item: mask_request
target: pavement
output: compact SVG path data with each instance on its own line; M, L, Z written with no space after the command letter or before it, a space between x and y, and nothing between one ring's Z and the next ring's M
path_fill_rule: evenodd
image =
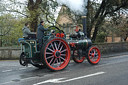
M128 55L128 52L120 52L116 53L104 54L101 55L102 58L106 58L113 57L117 56Z
M67 67L67 68L61 71L53 72L52 72L45 68L41 69L39 69L31 65L27 66L29 67L24 67L19 64L18 60L8 60L0 61L0 85L127 85L128 81L128 53L119 53L117 54L113 54L113 57L101 58L101 60L99 64L97 65L90 65L86 59L83 63L77 64L71 60L71 61Z

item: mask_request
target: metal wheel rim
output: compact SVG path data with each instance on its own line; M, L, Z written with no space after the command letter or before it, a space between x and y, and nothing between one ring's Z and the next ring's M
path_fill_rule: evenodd
M45 60L46 62L49 67L55 70L60 70L66 67L69 62L70 58L70 49L68 45L64 40L60 39L54 39L48 43L45 49L45 56L44 54Z
M94 63L95 64L99 62L100 60L101 55L99 49L95 47L93 47L89 50L89 54L88 54L90 62Z
M77 50L76 50L73 52L75 61L79 62L79 63L84 61L85 57L80 57L80 55L79 55Z

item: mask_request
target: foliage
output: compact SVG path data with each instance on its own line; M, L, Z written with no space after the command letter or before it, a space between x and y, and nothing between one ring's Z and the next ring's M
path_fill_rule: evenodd
M15 15L19 14L28 19L26 20L28 21L25 21L30 23L30 27L32 31L36 32L37 28L38 25L41 20L45 20L49 22L47 23L51 23L54 24L53 21L55 22L54 18L55 18L54 14L56 11L57 6L58 8L58 2L57 4L56 0L27 0L24 2L25 1L15 0L10 0L8 1L9 3L4 4L4 0L3 2L3 6L1 7L5 10L4 11L11 13L15 13Z
M88 28L87 34L88 32L88 37L89 37L91 36L91 32L94 27L94 32L92 36L92 39L94 41L95 41L97 34L97 33L99 29L102 25L104 21L105 18L108 17L114 16L115 13L122 8L123 10L125 7L125 10L128 6L128 0L102 0L100 5L99 2L97 6L96 0L92 0L94 1L92 3L91 0L88 0L88 6L87 6L89 10L88 11L87 17L88 17L87 19L88 25L87 29ZM90 15L92 12L92 10L94 14L92 15Z
M100 33L104 32L106 35L106 37L112 37L113 39L111 40L114 40L115 35L117 37L121 37L123 41L127 41L126 40L128 36L128 22L127 24L128 20L126 16L126 14L124 14L118 13L117 16L114 16L110 18L106 18L103 25L99 28L98 33ZM97 38L99 36L97 33Z
M118 11L123 9L124 10L128 9L128 0L100 0L100 3L99 1L98 3L99 0L88 0L88 2L87 6L84 7L87 8L88 12L87 13L87 35L90 39L91 38L94 42L96 38L99 30L105 22L106 17L107 18L111 18L112 16L116 16ZM63 14L65 13L69 15L67 16L71 17L69 18L72 19L73 23L77 24L81 24L82 22L81 23L82 19L81 21L81 15L77 15L79 14L72 11L67 7L67 9L65 10ZM64 3L63 6L65 6ZM94 31L94 32L91 31L95 30Z
M8 0L8 3L5 3L4 0L3 1L0 1L0 44L4 46L17 44L17 40L19 37L22 37L22 28L25 22L28 22L29 20L31 28L32 31L36 31L37 30L37 27L40 21L41 20L47 21L46 27L52 24L52 25L55 25L55 23L52 22L57 22L55 21L55 16L54 16L59 5L56 1L56 0L26 0L25 3L20 2L20 0ZM128 36L128 28L127 27L128 25L123 23L123 22L126 22L124 20L120 20L120 18L116 18L117 19L112 21L111 18L119 14L117 13L119 10L127 10L128 9L128 0L101 0L101 3L97 3L97 0L88 0L88 5L87 5L88 13L87 13L87 33L89 38L90 37L91 38L92 35L92 40L95 41L95 38L97 42L99 41L100 42L104 41L102 39L104 39L105 36L111 34L110 31L112 32L114 31L116 33L120 36L125 40L126 36ZM81 15L79 15L74 12L71 11L68 7L67 10L64 11L68 14L72 21L76 21L74 22L75 24L81 24ZM116 20L118 22L120 20L120 21L123 21L123 22L119 22L120 24L117 25L115 23ZM92 33L92 30L94 30L94 32ZM19 14L23 16L19 16ZM110 19L110 21L106 19ZM114 23L112 24L111 21ZM106 23L109 22L109 23Z
M107 34L104 32L98 32L96 39L95 43L96 42L101 43L105 42L105 39Z
M3 0L4 1L0 1L1 5L0 3L0 26L1 28L0 33L1 31L0 36L1 34L0 45L3 46L8 46L18 44L17 39L18 41L18 38L22 37L22 29L24 25L25 22L29 22L30 24L31 29L32 31L36 31L37 29L37 27L41 19L42 20L43 18L44 22L46 19L50 24L51 22L49 21L53 21L54 17L53 15L56 10L57 4L55 1L51 0L26 0L25 2L17 0L9 0L8 3L4 3L6 2ZM46 24L46 27L50 25ZM52 11L54 12L51 12ZM50 16L51 15L53 16Z
M122 41L126 41L126 40L128 36L128 18L123 14L118 17L115 17L113 18L113 22L116 22L114 24L115 26L119 31L115 33L115 34L119 36L124 40Z
M0 23L1 29L1 34L0 38L1 36L0 42L1 40L1 46L6 46L17 45L18 44L17 39L18 41L18 38L22 37L22 28L24 23L22 23L26 20L24 19L17 19L14 17L12 16L14 15L8 14L0 16L0 21L1 19Z

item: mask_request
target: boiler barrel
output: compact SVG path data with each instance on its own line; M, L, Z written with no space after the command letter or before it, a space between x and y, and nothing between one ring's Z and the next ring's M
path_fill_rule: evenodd
M92 44L91 40L89 39L85 39L83 40L69 40L69 42L68 42L72 50L73 49L75 48L80 49L85 49L89 48Z

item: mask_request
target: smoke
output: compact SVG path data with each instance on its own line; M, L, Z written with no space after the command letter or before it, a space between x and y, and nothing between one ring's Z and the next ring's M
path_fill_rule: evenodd
M71 9L71 10L77 14L85 15L87 13L87 9L85 8L87 5L87 1L89 0L57 0L58 3L62 5L64 4L65 5Z

